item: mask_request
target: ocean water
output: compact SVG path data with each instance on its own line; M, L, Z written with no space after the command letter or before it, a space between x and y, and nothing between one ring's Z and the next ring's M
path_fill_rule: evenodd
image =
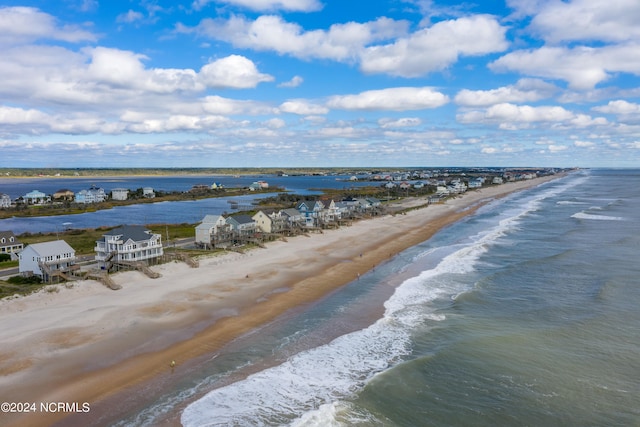
M153 391L153 399L129 408L116 425L154 425L171 414L179 413L179 421L185 426L640 426L640 170L585 170L487 204L475 214L439 232L432 239L406 251L318 303L292 311L276 321L237 340L215 354L207 356L165 388Z

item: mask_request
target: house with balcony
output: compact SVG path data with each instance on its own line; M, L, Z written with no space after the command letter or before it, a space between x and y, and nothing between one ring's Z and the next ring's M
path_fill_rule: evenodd
M24 203L28 205L39 205L44 204L50 202L50 197L46 195L46 194L42 192L37 190L33 190L22 197Z
M252 217L256 226L256 231L266 233L279 233L283 231L287 228L287 217L280 211L268 209L264 210L261 210L256 213Z
M325 219L325 206L323 202L318 200L317 201L311 200L306 200L298 203L296 209L300 212L304 219L306 227L316 227L320 225Z
M24 249L24 246L11 231L0 231L0 254L9 254L12 259L17 259L17 254Z
M95 259L103 268L108 269L112 263L116 263L129 264L142 262L147 265L156 262L163 255L163 251L161 235L154 233L142 226L132 225L126 225L112 230L104 234L102 239L97 241L94 249L96 253Z
M29 276L33 275L38 276L45 282L50 282L55 278L67 278L67 274L71 274L75 271L80 269L80 266L76 264L76 258L75 251L65 240L58 240L31 244L27 246L18 254L19 264L19 272L24 275Z
M252 217L248 215L242 214L229 217L226 220L227 224L229 224L233 233L237 236L249 236L254 234L256 230L256 225Z
M89 190L82 190L75 194L75 202L78 203L90 204L91 203L97 203L105 201L107 197L105 191L101 188L97 188L96 186L92 186Z
M211 245L215 246L215 243L223 240L227 241L230 233L231 226L226 222L226 218L221 215L206 215L203 219L200 224L195 227L195 243L207 247Z
M284 218L285 222L287 228L291 229L301 227L305 222L304 217L301 212L296 209L292 208L287 208L289 209L284 209L280 211L280 215Z

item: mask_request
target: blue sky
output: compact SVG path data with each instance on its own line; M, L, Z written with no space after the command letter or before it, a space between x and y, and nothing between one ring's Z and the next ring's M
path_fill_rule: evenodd
M475 166L640 167L640 2L636 0L521 0L462 2L427 0L356 1L320 0L244 0L138 1L63 0L59 1L0 1L0 167L166 167Z

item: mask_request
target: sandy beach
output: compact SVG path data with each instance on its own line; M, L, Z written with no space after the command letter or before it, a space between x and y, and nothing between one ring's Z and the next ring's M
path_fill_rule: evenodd
M342 286L403 250L426 240L440 229L470 214L484 202L560 177L557 175L485 188L446 201L393 216L389 215L361 221L340 229L268 243L266 249L254 249L243 254L230 253L201 259L199 268L192 268L179 261L152 267L162 275L157 279L151 279L138 272L123 272L111 276L123 289L114 292L95 280L56 285L54 290L0 301L0 401L35 404L28 411L0 413L0 424L20 426L47 425L90 425L102 412L115 410L113 403L124 392L171 372L170 362L175 360L177 368L200 356L213 353L232 340L274 319L289 309L313 302ZM53 403L76 403L62 410L44 411L41 405ZM406 206L425 204L425 200L406 200Z

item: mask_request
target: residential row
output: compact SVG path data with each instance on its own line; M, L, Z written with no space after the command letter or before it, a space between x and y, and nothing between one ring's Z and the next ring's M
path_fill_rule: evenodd
M11 199L9 195L0 193L0 208L8 208L14 205L39 205L48 204L54 202L73 202L83 204L99 203L108 199L108 193L102 188L92 186L88 189L84 189L76 193L67 189L62 189L50 196L38 190L31 191L13 201ZM115 188L111 190L111 198L114 200L128 200L130 190L123 188ZM152 187L146 187L142 189L144 198L155 198L155 193Z
M275 210L260 210L252 216L244 214L230 216L226 217L222 215L206 215L199 225L195 226L195 242L198 247L207 248L214 248L227 247L260 237L264 234L289 234L330 227L336 227L347 221L362 217L366 215L375 215L380 213L382 208L380 200L376 198L348 198L338 201L329 198L321 200L305 200L298 202L295 208Z
M12 201L9 195L0 193L0 208L8 208L18 205L41 205L59 202L73 202L83 204L101 203L110 198L117 201L126 201L131 195L131 190L124 188L115 188L110 191L110 194L103 189L94 185L87 189L76 192L66 189L59 190L52 195L48 195L38 190L33 190L18 198ZM201 184L194 185L188 192L195 192L213 190L217 190L225 188L223 184L215 182L211 185ZM269 189L268 182L260 180L252 183L248 188L249 191L256 191ZM142 187L142 198L156 198L156 193L152 187Z
M206 215L194 230L196 246L202 248L227 248L250 242L260 243L268 236L288 235L340 226L348 221L370 215L377 215L383 212L381 201L376 198L347 198L339 200L326 197L318 200L301 200L292 208L276 210L260 210L253 215L237 214L232 216ZM32 244L25 247L11 232L0 232L0 254L5 253L19 260L19 272L24 275L35 275L49 282L57 277L64 279L72 277L79 268L76 261L75 251L63 240ZM153 232L142 226L129 225L117 228L105 233L95 246L95 260L101 269L108 271L115 266L133 265L138 263L151 264L159 261L164 255L161 235ZM480 188L485 182L485 178L479 177L464 181L460 179L429 181L429 185L436 185L436 192L428 201L436 201L449 195L463 193L469 188ZM104 193L93 187L82 194L92 194L99 197ZM493 177L492 184L503 183L503 177ZM266 187L260 182L261 189Z
M37 276L45 282L50 282L56 278L67 280L77 278L74 274L80 269L76 256L76 251L65 240L59 240L30 244L25 247L12 232L2 231L0 235L0 254L9 254L11 258L19 260L19 274L26 276ZM126 266L135 267L141 263L145 265L156 263L160 260L164 253L161 235L154 233L142 226L130 225L116 228L105 233L100 240L96 241L95 252L95 260L101 270L108 271L114 266Z
M196 246L209 248L220 247L228 247L253 241L260 243L265 236L278 234L302 232L332 224L338 226L341 221L379 212L381 202L376 198L354 199L337 202L331 199L299 202L296 208L278 210L261 210L252 216L242 214L225 217L221 215L206 215L200 223L194 228ZM0 236L0 253L7 254L13 259L19 259L19 274L26 276L37 276L46 282L74 279L80 267L77 262L75 250L64 239L32 244L25 247L11 231L1 231ZM107 272L114 267L136 266L141 263L147 265L159 262L164 254L162 236L142 226L126 225L114 229L103 234L94 247L95 259L99 268Z

